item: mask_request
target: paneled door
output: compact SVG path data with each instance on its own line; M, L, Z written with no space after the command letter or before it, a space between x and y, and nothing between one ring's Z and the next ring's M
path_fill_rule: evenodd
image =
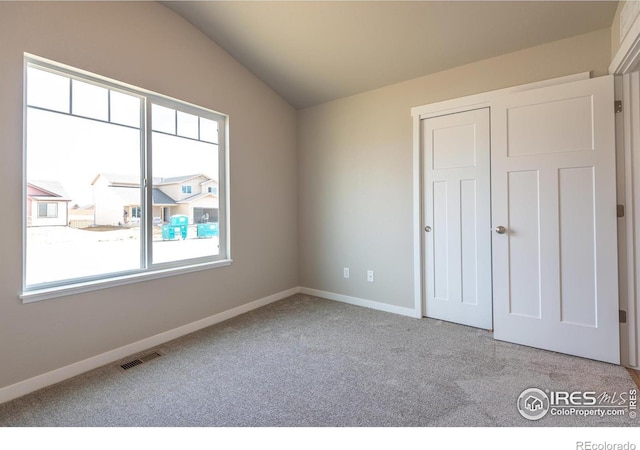
M491 162L493 245L493 298L495 338L502 340L618 364L620 356L619 345L615 153L613 77L608 76L507 95L493 102L491 112L492 136Z
M422 136L424 187L424 280L424 310L426 316L485 329L492 329L491 258L490 136L489 109L485 108L422 120Z

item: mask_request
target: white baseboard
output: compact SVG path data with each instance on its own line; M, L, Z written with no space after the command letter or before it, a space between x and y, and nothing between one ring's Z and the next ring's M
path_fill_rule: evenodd
M94 369L114 362L133 354L137 353L226 320L290 296L300 292L298 286L290 289L277 293L208 317L153 336L95 356L89 358L19 382L12 385L0 388L0 404Z
M416 318L421 318L422 316L421 311L416 311L415 309L386 304L384 303L348 296L310 288L300 287L298 292L305 294L350 304L378 310Z
M19 382L12 385L0 388L0 404L89 371L151 348L250 311L298 293L302 293L341 302L411 317L420 318L422 312L409 308L401 307L364 299L313 289L301 287L295 287L211 316L118 348L54 370Z

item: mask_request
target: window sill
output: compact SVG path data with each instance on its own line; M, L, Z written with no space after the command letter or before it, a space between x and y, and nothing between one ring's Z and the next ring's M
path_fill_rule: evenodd
M120 286L178 275L188 273L206 270L231 265L233 261L230 259L223 260L156 270L152 270L143 272L104 279L53 287L27 291L23 292L19 297L23 303L28 303L60 297L84 293L102 289Z

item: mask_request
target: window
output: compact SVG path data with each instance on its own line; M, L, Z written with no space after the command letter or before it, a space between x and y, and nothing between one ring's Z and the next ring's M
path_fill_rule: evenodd
M38 218L58 218L58 203L38 203Z
M208 192L210 193L214 193L212 194L217 195L217 187L210 187L212 186L208 187Z
M66 199L93 213L87 227L54 226L25 219L24 298L29 298L29 292L45 292L51 288L86 286L103 286L153 276L210 268L229 263L226 199L226 115L33 57L26 57L25 152L25 205L27 201L27 186L34 180L46 180L47 185L64 187ZM38 218L58 217L58 203L37 202ZM222 193L217 197L202 195L208 182L219 185ZM203 209L216 212L215 219L209 218L204 226L200 223Z

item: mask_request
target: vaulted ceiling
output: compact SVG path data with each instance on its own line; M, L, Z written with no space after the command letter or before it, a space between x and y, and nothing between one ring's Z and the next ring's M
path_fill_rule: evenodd
M205 1L171 1L162 3L182 16L209 37L270 86L297 109L310 106L517 50L609 27L618 3L614 1L443 1Z

